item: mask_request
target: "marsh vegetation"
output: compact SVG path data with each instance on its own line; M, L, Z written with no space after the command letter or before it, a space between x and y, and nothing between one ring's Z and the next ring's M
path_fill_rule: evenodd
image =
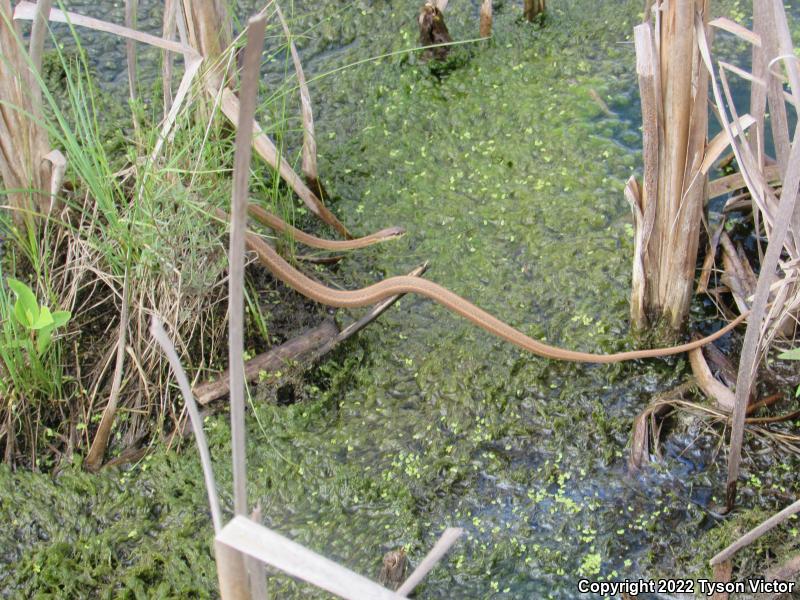
M743 326L716 344L731 365L705 357L733 400L727 408L697 378L698 368L686 355L608 365L563 364L523 352L418 296L405 295L367 328L323 356L312 352L256 374L244 395L248 509L259 505L263 524L377 582L384 555L402 549L412 571L448 525L464 528L464 536L418 588L418 597L575 597L575 578L711 577L710 558L797 497L796 364L777 356L794 346L796 245L777 202L797 172L794 95L781 114L776 97L798 92L790 60L770 62L788 49L717 28L710 48L721 105L709 112L708 138L728 140L701 176L687 170L685 184L700 196L699 258L684 260L692 293L684 315L657 330L652 310L631 334L631 264L645 244L623 193L633 177L647 176L648 126L633 30L643 19L641 2L548 2L544 16L527 13L545 2L490 2L491 28L486 30L486 2L449 1L443 11L453 43L439 61L419 47L419 2L312 2L282 3L285 27L269 2L255 117L274 147L256 146L248 171L250 201L319 238L345 240L400 225L406 234L354 251L305 249L292 234L248 224L299 269L333 288L356 289L430 263L425 275L534 338L557 346L604 354L637 349L693 330L708 334L757 303L761 262L777 253L779 263L755 341L746 342ZM0 107L11 137L3 136L2 283L0 287L0 589L4 595L215 597L219 592L208 499L183 400L161 350L150 335L151 316L161 318L194 387L227 377L229 269L227 216L231 211L245 23L263 4L228 11L215 46L200 34L201 5L222 11L225 2L172 2L138 3L136 16L111 3L69 3L60 7L173 40L168 52L136 42L132 72L124 39L67 23L46 25L41 70L29 45L30 25L3 23ZM327 322L331 311L284 285L250 252L244 274L244 359L250 359ZM224 396L204 406L204 426L225 520L235 509L229 400ZM797 532L790 521L734 556L734 579L766 574L798 553ZM752 5L727 0L712 4L705 21L724 15L758 34L765 17L754 27ZM730 502L727 435L736 421L743 436L737 497ZM743 344L757 373L749 412L736 393L737 365ZM298 581L270 570L267 588L277 597L326 596ZM769 95L745 76L724 89L717 61L750 70L771 86ZM729 139L714 112L754 132L731 161ZM61 182L57 155L41 173L21 158L54 149L66 159ZM370 309L340 310L330 337ZM769 255L776 230L784 220L789 230ZM631 445L640 452L635 474L629 471Z

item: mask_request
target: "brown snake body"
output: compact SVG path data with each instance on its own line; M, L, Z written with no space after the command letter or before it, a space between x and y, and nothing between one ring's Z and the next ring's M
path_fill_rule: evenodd
M287 233L295 240L310 247L334 251L338 251L360 249L376 243L393 239L404 235L405 231L402 227L393 227L381 230L365 237L345 240L332 240L315 237L300 230L290 225L275 215L254 204L248 203L248 213L264 225L282 233Z
M431 281L417 277L395 276L358 290L346 291L332 289L310 278L294 268L267 243L255 234L248 233L246 242L249 249L255 252L261 261L279 280L307 297L324 305L342 308L353 308L371 305L392 296L409 293L425 296L490 333L534 354L547 358L566 361L590 363L610 363L666 356L686 352L703 346L721 337L745 320L749 313L744 313L715 333L698 340L670 347L605 354L598 354L569 350L549 345L531 338L451 291ZM380 241L387 235L394 236L399 235L396 229L390 229L360 239L337 242L337 249L349 249L363 246ZM283 230L290 227L272 214L270 220L281 221L275 228ZM227 215L221 211L216 212L222 218L227 220ZM253 204L249 210L253 212Z

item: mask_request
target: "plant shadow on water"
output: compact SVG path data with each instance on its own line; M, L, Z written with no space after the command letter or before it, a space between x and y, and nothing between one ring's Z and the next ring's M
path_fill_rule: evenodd
M467 535L419 589L420 598L573 598L577 577L615 579L674 569L677 555L713 523L706 509L723 480L710 454L683 454L695 439L684 435L670 443L664 464L635 479L626 476L626 449L632 420L654 394L682 382L688 371L683 358L608 366L561 364L526 355L424 300L408 296L305 381L304 400L285 406L254 403L249 420L250 499L260 502L266 524L365 575L376 577L384 551L405 545L414 564L447 525L465 527ZM325 6L313 15L308 2L295 2L296 30L312 29L299 43L313 85L322 176L337 202L334 209L356 233L399 224L409 231L405 238L349 257L334 276L355 287L431 260L430 277L533 336L566 347L604 353L634 348L627 329L632 232L622 191L626 180L641 165L638 102L631 37L642 3L600 1L587 12L579 1L553 2L545 28L521 23L514 3L502 2L495 14L495 38L460 51L457 67L438 77L415 60L396 55L313 80L336 67L414 45L417 2L354 2L345 10ZM207 597L216 593L211 546L212 533L197 459L191 448L179 455L161 451L128 471L109 471L93 477L71 468L52 481L41 475L0 472L0 519L9 524L0 534L0 589L11 596L37 591L129 597L152 586L167 595ZM231 506L230 443L226 415L206 420L224 506ZM454 39L471 38L477 30L477 8L452 3L446 18ZM312 597L316 593L287 578L273 579L277 597ZM593 100L591 90L607 102L611 115ZM779 482L798 491L793 478Z

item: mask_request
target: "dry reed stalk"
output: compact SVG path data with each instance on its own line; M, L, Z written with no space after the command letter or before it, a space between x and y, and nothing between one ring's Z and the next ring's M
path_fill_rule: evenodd
M727 82L726 69L720 65L719 74L721 87L712 73L712 88L719 115L741 169L742 176L755 203L761 211L770 241L763 258L741 354L736 390L736 399L731 434L726 495L726 506L731 509L735 501L747 404L770 315L767 311L767 305L777 277L776 269L783 251L787 250L792 258L797 258L799 229L794 223L796 198L800 182L800 139L796 136L789 151L779 203L774 196L761 169L761 157L754 156L752 145L738 143L735 138L737 133L728 116L729 109L732 119L736 120L736 111ZM771 44L766 34L760 36L765 46L774 46L770 50L784 53L792 48L783 5L766 0L756 11L764 33L772 27L777 34L777 44ZM713 68L710 52L702 25L699 21L695 24L703 60L710 72ZM800 74L793 60L785 62L792 84L792 96L800 94ZM783 55L771 56L768 47L765 50L768 64L779 61ZM783 101L783 94L777 96L768 91L768 96ZM761 107L753 107L760 116ZM760 152L760 143L756 143L756 152ZM773 74L767 69L767 77Z
M346 238L352 238L350 232L309 188L279 153L275 145L269 137L265 134L257 123L253 122L252 128L256 131L253 140L253 145L257 153L271 166L276 169L284 180L295 192L309 209L314 214ZM239 98L228 88L223 88L221 97L220 108L232 124L239 123L240 103ZM216 95L219 89L207 86L206 90L209 94Z
M698 56L693 27L695 11L707 18L707 0L691 0L686 2L657 3L655 32L649 23L638 25L634 31L643 115L644 145L644 178L639 206L641 214L642 242L634 263L634 279L631 308L632 321L636 328L643 329L651 322L663 319L675 332L681 328L687 313L694 283L694 266L696 260L706 175L711 159L724 149L724 138L706 154L707 122L706 104L707 74Z
M287 23L277 2L275 4L276 11L288 43L298 82L301 100L301 115L303 127L303 140L301 169L308 185L319 198L323 198L325 194L318 175L317 158L317 152L312 105L305 75L297 49Z
M220 0L204 0L197 2L183 1L184 10L178 15L178 28L181 33L182 15L186 20L186 26L189 44L211 65L206 72L205 89L209 96L219 102L223 113L235 127L239 121L239 99L228 86L223 74L221 56L231 41L230 22ZM255 134L253 143L258 154L272 167L278 171L280 175L314 214L346 238L352 237L347 229L298 175L278 152L274 144L254 121L253 126ZM309 109L308 115L303 117L306 124L310 115L310 99L307 94L302 103ZM269 2L256 16L260 17L265 16L273 2ZM307 156L311 156L312 149L306 145L309 150ZM314 139L312 131L309 139Z
M250 596L251 600L268 600L269 596L266 584L266 568L264 564L254 559L250 558L247 562L247 566L250 590ZM250 516L250 520L263 526L262 513L260 505L254 508Z
M714 566L713 571L713 581L717 582L726 583L730 582L732 574L732 564L728 561ZM729 596L728 592L722 591L715 591L710 600L728 600Z
M527 21L532 22L537 16L545 11L545 0L525 0L524 5L524 16Z
M52 0L38 0L36 7L36 14L32 25L29 44L29 51L32 71L31 84L32 104L37 118L41 118L42 98L42 91L33 74L41 72L42 59L45 39L48 32L48 28L47 24L50 11L53 3Z
M127 341L127 331L129 323L129 275L126 269L123 283L119 333L116 351L116 363L109 398L85 461L86 468L93 472L100 468L111 434L111 430L117 410L124 369L125 350Z
M232 22L227 8L228 3L223 0L182 0L183 9L182 15L185 20L189 45L193 48L206 60L209 65L220 64L219 60L224 52L230 45L232 37ZM219 85L224 77L221 72L210 67L205 77Z
M34 215L47 213L50 197L47 191L51 176L50 163L43 159L50 149L48 137L44 127L37 116L41 114L41 92L37 73L30 71L35 67L22 45L20 34L14 23L9 0L0 0L0 89L0 176L8 193L8 204L12 207L14 220L17 225L32 224ZM40 62L44 34L41 16L34 48Z
M800 499L766 520L759 525L748 532L713 557L710 561L710 566L715 566L728 561L741 549L751 544L759 538L777 526L783 523L793 515L800 512Z
M243 83L240 95L240 111L236 134L231 205L231 221L229 263L229 356L231 424L233 442L234 506L236 515L247 515L245 434L244 413L245 376L243 356L244 352L244 258L253 127L259 80L259 76L266 18L262 16L250 19L247 28L247 45L245 49L242 76Z
M229 300L228 304L230 399L234 500L234 514L247 515L246 433L245 418L244 320L244 281L245 243L253 128L266 20L265 15L249 19L247 30L247 43L244 52L240 111L236 134L231 205L230 243L229 256ZM245 556L238 557L221 549L222 558L218 572L220 587L224 600L251 596L247 587L247 572L256 570L255 564L246 569L249 562Z
M424 558L418 566L397 590L397 594L401 596L406 597L411 594L416 587L424 578L438 563L463 534L463 529L459 528L447 528L434 546Z
M483 0L480 8L479 27L479 36L483 38L491 37L492 33L493 17L493 11L492 0Z
M127 70L129 89L129 96L132 101L138 98L137 84L136 48L135 41L131 39L126 39L126 50ZM130 29L135 29L138 15L138 0L125 0L125 26Z
M698 348L689 352L689 359L693 374L700 388L707 396L715 401L718 408L728 413L732 412L735 404L735 398L733 392L726 386L714 377L705 359L702 349Z
M235 516L216 536L217 548L221 545L229 547L322 589L349 600L362 600L367 598L377 600L391 600L405 597L387 589L368 579L292 541L269 529L241 516Z
M220 507L210 454L203 428L203 421L193 397L188 379L172 342L164 329L160 319L152 317L150 331L152 336L160 346L167 358L181 390L197 444L199 454L209 501L210 510L215 533L220 531L222 527L222 513Z
M163 93L164 115L166 116L169 112L173 102L172 89L173 57L171 52L164 50L162 62L162 81ZM177 3L178 0L165 0L162 31L162 38L169 40L173 40L177 29L177 24L176 11L180 9Z

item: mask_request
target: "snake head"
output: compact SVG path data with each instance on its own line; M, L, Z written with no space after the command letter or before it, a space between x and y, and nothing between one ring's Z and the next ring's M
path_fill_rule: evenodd
M403 227L397 226L386 228L379 231L376 235L378 235L386 240L393 239L401 237L405 235L406 231Z

